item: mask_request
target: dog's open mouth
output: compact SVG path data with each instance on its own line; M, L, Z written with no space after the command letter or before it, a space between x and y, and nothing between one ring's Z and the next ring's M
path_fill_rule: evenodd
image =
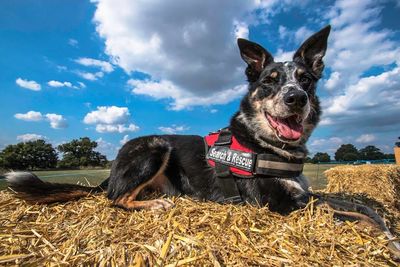
M298 115L293 115L289 117L285 118L281 118L275 117L272 116L267 113L265 113L265 115L270 125L275 129L276 133L279 138L284 139L291 141L295 141L301 138L302 134L303 134L302 117Z

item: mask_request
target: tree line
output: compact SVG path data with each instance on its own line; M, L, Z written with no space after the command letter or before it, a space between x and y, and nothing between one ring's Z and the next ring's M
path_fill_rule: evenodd
M387 154L383 153L380 149L372 145L369 145L363 148L358 150L353 144L344 144L339 147L335 153L334 158L337 161L346 161L369 160L374 160L391 159L395 158L394 154ZM308 157L307 161L311 163L327 162L331 162L330 154L322 152L317 152L312 158Z
M4 169L23 170L51 169L56 168L69 168L92 167L104 167L109 166L109 162L105 156L95 150L98 145L97 142L91 140L87 137L75 139L67 143L61 144L54 148L52 144L48 143L44 140L40 140L23 142L13 145L9 145L0 152L0 168ZM394 159L394 154L385 154L378 148L372 145L367 146L359 150L353 144L344 144L339 147L335 153L334 159L337 161L377 160L384 159ZM331 158L328 153L318 152L312 158L308 157L306 161L311 163L330 162Z
M106 156L94 150L98 146L97 142L91 140L87 137L82 137L84 138L74 139L67 143L61 144L54 148L52 144L48 143L44 140L38 140L18 143L14 145L9 145L0 152L0 168L18 170L34 170L41 169L64 168L97 167L105 167L108 163ZM62 159L58 159L60 155Z

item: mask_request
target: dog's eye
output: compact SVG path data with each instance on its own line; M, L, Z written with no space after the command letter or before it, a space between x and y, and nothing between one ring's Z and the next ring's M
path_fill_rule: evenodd
M271 77L267 76L269 77L265 77L262 81L262 83L267 84L269 84L275 82L275 79Z
M306 85L308 85L311 81L311 79L310 78L306 76L302 76L300 79L300 83Z
M267 84L273 83L277 81L278 77L278 73L276 72L272 72L270 75L264 78L263 77L262 83Z

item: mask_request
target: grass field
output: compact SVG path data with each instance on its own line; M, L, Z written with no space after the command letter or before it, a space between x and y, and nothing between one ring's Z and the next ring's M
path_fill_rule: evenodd
M39 171L33 172L37 175L42 179L46 181L52 182L65 183L80 183L86 185L96 185L100 183L109 176L109 170L66 170L61 171ZM337 165L328 164L322 165L306 164L304 170L304 175L308 177L313 189L321 189L325 188L326 184L326 179L323 174L324 171ZM0 190L6 189L6 184L4 179L0 179Z

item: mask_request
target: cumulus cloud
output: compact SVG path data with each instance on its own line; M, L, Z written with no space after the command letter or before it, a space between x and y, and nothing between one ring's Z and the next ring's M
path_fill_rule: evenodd
M327 17L332 25L333 29L330 37L329 46L326 57L326 65L330 67L333 75L342 77L336 85L336 91L341 92L346 91L346 87L357 82L362 75L373 66L386 65L399 61L400 53L400 48L392 39L392 33L388 30L377 30L376 27L380 22L381 8L376 1L369 0L365 1L337 1L328 14Z
M118 124L125 123L129 119L130 115L129 111L127 107L107 106L99 106L96 110L89 113L84 117L84 123L89 124Z
M162 126L158 127L159 130L164 133L169 134L176 134L180 132L183 132L189 129L190 128L182 125L181 126L175 125L173 125L168 127Z
M371 134L364 134L360 136L356 139L356 142L361 143L370 143L376 140L376 139L375 135Z
M97 124L96 127L96 131L100 133L112 133L116 132L121 133L130 132L134 132L139 130L139 127L132 123L128 125L120 124Z
M97 7L94 19L97 25L96 29L100 36L105 39L105 52L113 59L113 63L119 66L129 73L136 71L148 74L152 80L162 84L168 83L169 88L179 88L180 94L175 93L175 103L171 104L178 109L195 104L198 98L202 99L211 94L217 94L229 90L239 85L245 80L244 71L245 64L241 60L236 43L236 37L248 37L248 25L243 18L256 7L255 3L236 0L185 2L187 1L157 1L152 3L144 1L118 1L100 0L96 1ZM216 16L209 10L224 10ZM226 103L234 99L230 98L220 102ZM168 98L170 96L162 96L155 99Z
M294 34L295 40L295 41L297 44L301 44L307 37L312 35L313 33L313 31L309 29L305 26L302 26L296 30Z
M169 81L163 80L159 82L147 80L138 80L130 79L127 84L132 87L132 92L133 94L150 96L155 99L161 99L165 98L173 100L172 101L169 108L173 110L181 110L189 107L198 106L206 106L218 104L225 104L244 95L247 90L247 85L239 85L229 89L218 91L207 96L199 96L175 85Z
M123 139L120 140L120 144L123 145L129 141L130 140L129 135L124 135Z
M329 99L324 99L325 120L332 122L338 127L349 129L356 129L361 126L364 130L372 129L375 131L384 131L390 128L398 128L400 121L397 114L400 114L400 89L400 66L396 68L378 75L361 78L358 82L346 88L346 91L342 94Z
M73 86L71 82L62 82L54 80L50 80L47 84L51 87L63 87L74 88L78 88L75 86Z
M326 152L332 155L340 146L346 142L350 142L348 141L352 139L349 137L345 137L331 136L333 137L325 138L317 138L311 137L310 141L308 143L308 147L311 154L314 154L318 152Z
M50 123L51 128L57 129L66 128L68 125L66 120L62 115L51 113L47 114L45 116Z
M130 113L127 107L107 106L98 106L97 110L89 112L84 118L84 124L96 124L96 131L102 133L106 133L117 132L121 133L138 131L139 127L132 123L128 123L130 117Z
M45 136L37 134L27 133L28 134L18 135L17 137L17 141L24 142L34 141L39 140L45 140L48 138Z
M114 159L119 149L119 147L110 142L107 141L102 138L97 138L99 139L95 140L97 142L97 146L95 150L99 152L104 155L106 155L108 159Z
M16 80L16 84L21 87L27 89L34 91L40 91L41 89L41 85L36 82L37 81L32 80L28 80L20 78L17 78Z
M276 62L280 62L291 61L294 53L296 52L294 51L287 51L287 52L282 49L279 48L274 56L274 61Z
M14 115L15 118L20 120L29 121L36 121L34 122L45 120L49 122L50 123L50 127L55 129L59 129L68 127L67 121L66 120L62 115L51 113L44 114L44 115L39 112L34 111L30 111L26 113L18 113Z
M18 113L14 115L15 118L26 121L39 121L43 119L42 113L34 111L30 111L26 113Z
M95 81L104 76L104 73L100 71L101 72L94 72L96 73L80 71L76 71L76 74L82 78L91 81Z
M114 70L113 66L109 62L96 59L83 57L84 58L79 58L75 60L75 62L81 65L89 67L95 67L100 68L103 72L108 73L112 72Z
M84 83L80 82L78 82L78 85L74 85L70 82L66 81L67 82L62 82L54 80L50 80L50 81L46 83L51 87L59 88L62 87L66 87L76 89L81 89L86 88L86 85Z

